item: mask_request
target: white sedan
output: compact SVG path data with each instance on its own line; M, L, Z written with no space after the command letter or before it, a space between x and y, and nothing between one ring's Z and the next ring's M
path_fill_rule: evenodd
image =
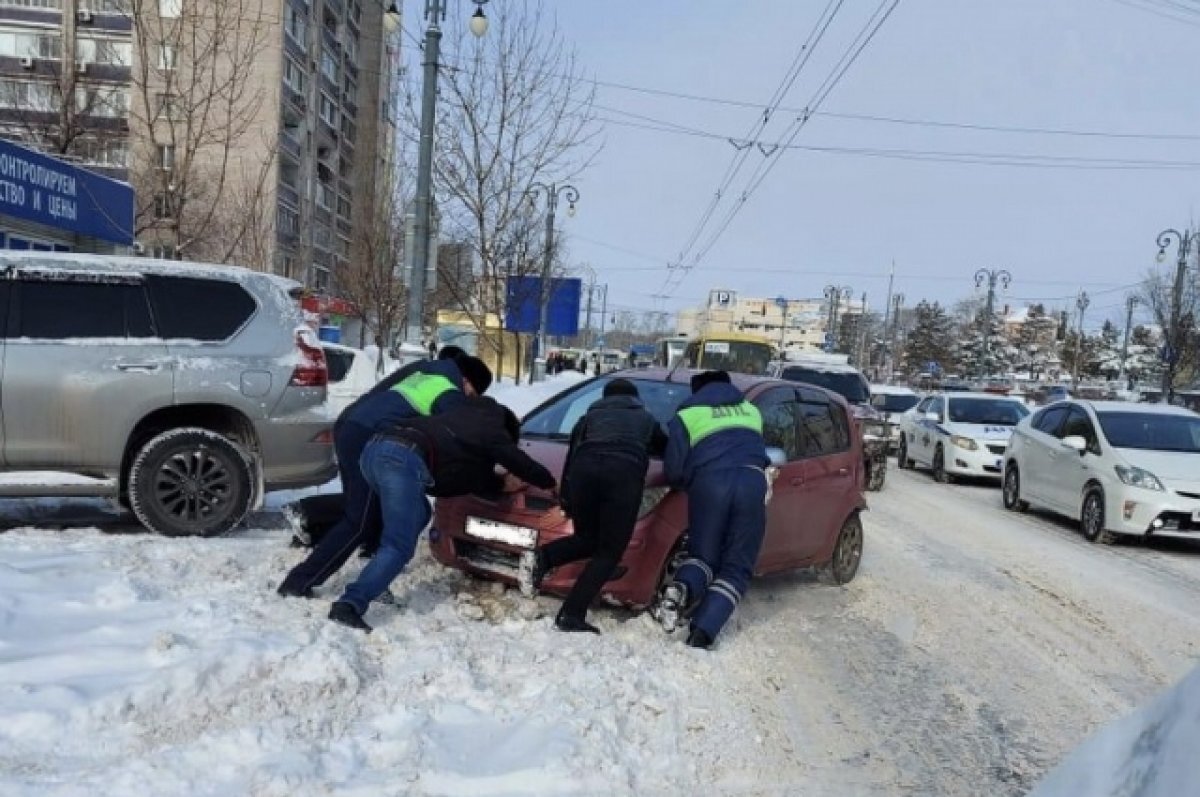
M928 396L901 417L897 455L899 468L911 468L918 464L929 466L938 482L949 482L961 477L1000 479L1002 471L1003 460L1013 428L1030 413L1023 401L999 395L983 393L954 392Z
M1112 542L1116 534L1200 538L1200 415L1185 409L1163 405L1073 400L1055 403L1037 412L1018 426L1005 459L1004 504L1009 510L1022 511L1035 504L1080 521L1082 533L1089 541Z

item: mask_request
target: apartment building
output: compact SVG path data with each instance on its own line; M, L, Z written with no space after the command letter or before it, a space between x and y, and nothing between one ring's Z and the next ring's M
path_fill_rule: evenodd
M758 335L782 349L820 350L825 343L832 309L828 300L821 298L804 298L800 299L745 297L726 289L714 289L709 292L708 301L703 307L681 310L677 315L677 332L689 336L727 332L739 332ZM836 310L838 319L863 313L862 301L853 299L841 300Z
M348 261L372 220L363 207L393 166L392 98L399 67L399 33L385 33L383 0L0 0L0 135L103 171L131 183L136 193L134 250L159 257L230 261L294 277L320 293L335 293L338 269Z

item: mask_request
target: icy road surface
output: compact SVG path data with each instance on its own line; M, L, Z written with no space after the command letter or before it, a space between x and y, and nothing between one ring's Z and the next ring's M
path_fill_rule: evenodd
M610 609L595 612L603 638L560 635L549 627L555 600L528 601L436 566L424 551L396 586L400 607L375 606L367 617L378 629L369 638L325 621L329 598L309 602L277 599L272 588L302 553L289 547L277 515L256 515L249 528L220 540L169 540L135 532L87 502L0 502L0 568L0 795L404 794L427 795L661 794L818 795L1021 795L1086 735L1167 687L1192 668L1200 635L1200 542L1094 547L1063 520L1005 513L992 486L936 486L926 474L891 470L885 491L869 496L865 561L858 579L846 588L827 586L806 573L756 583L716 653L692 652L642 618ZM354 571L354 564L326 587L333 595Z

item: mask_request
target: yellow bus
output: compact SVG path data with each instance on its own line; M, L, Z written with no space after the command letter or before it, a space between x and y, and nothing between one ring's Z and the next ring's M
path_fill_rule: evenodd
M739 333L713 333L699 336L689 341L682 356L683 364L688 367L704 370L722 370L753 375L764 375L775 355L774 346L763 337Z

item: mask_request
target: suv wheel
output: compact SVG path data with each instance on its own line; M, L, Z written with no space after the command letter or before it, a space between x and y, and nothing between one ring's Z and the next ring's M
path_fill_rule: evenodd
M129 500L135 516L148 529L167 536L214 536L226 533L242 521L249 509L253 493L253 469L249 458L239 446L221 434L202 428L181 428L165 432L149 440L136 455L128 479Z

